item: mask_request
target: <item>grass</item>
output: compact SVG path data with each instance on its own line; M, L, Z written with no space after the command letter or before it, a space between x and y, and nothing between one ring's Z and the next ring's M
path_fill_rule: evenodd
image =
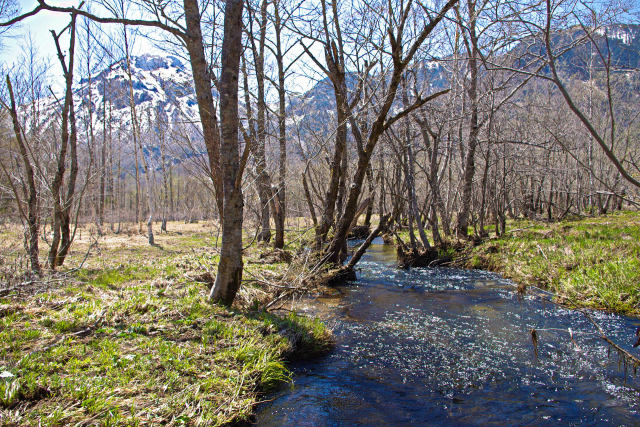
M36 292L13 294L0 299L0 425L32 425L55 426L82 424L111 425L219 425L249 421L260 394L290 381L290 373L285 364L287 360L314 356L327 351L331 344L331 334L320 321L292 314L282 317L257 309L271 291L252 284L243 286L233 310L211 304L207 300L209 286L197 277L217 266L218 257L208 231L199 230L157 236L159 247L147 247L142 236L105 236L81 269L68 271L62 280ZM246 275L279 276L289 267L286 263L262 264L257 261L266 248L254 248L246 256ZM69 260L69 267L78 264L90 242L78 239Z
M467 266L475 268L484 268L499 272L518 283L538 286L557 294L560 302L577 307L587 307L636 316L640 316L640 212L618 212L601 217L567 220L556 223L548 223L528 221L516 221L510 224L511 230L520 230L507 233L504 237L488 241L472 250Z

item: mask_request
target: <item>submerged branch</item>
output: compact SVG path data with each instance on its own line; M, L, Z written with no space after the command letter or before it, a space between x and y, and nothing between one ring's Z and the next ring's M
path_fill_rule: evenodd
M600 326L600 325L595 322L588 312L580 310L594 327L596 328L602 339L615 349L625 357L631 361L637 366L640 366L640 359L629 352L617 344L608 337Z

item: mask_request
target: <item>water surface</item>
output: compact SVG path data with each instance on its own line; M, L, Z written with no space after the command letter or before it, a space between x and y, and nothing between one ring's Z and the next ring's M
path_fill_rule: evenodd
M374 243L359 264L358 282L338 288L339 296L311 302L307 310L322 317L333 329L338 342L335 351L322 358L294 365L294 385L283 389L258 408L257 425L270 426L430 425L480 425L503 424L534 425L585 424L640 425L640 381L603 342L583 314L556 306L533 295L518 299L512 283L493 273L446 268L399 270L395 268L395 250L389 246ZM632 347L637 320L595 312L594 317L612 339L637 354ZM538 358L534 354L530 331L537 328L539 337Z

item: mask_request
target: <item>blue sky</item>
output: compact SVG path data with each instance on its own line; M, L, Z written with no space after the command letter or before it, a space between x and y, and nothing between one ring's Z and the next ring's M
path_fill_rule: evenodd
M5 69L9 69L19 61L30 38L38 55L48 60L50 66L49 75L50 79L49 83L56 92L62 88L63 81L61 69L57 59L55 49L50 30L60 31L69 23L69 14L41 11L36 15L25 20L0 37L0 65ZM315 80L324 78L306 56L302 55L299 61L291 70L294 74L286 81L290 89L297 91L305 91L315 84ZM136 37L136 41L132 49L132 55L138 55L144 53L158 54L162 55L168 53L154 46L153 42L143 37ZM47 0L47 4L66 7L79 5L80 0ZM17 0L20 4L22 14L37 7L37 0ZM302 48L296 44L288 53L284 64L302 54ZM317 57L322 58L323 53L319 45L307 40L307 44ZM96 12L96 6L94 2L90 2L95 12L100 15L111 15L103 9L104 13ZM61 43L62 48L66 51L67 42L63 39ZM108 31L115 26L101 27ZM275 65L270 62L269 66L271 71ZM134 17L135 13L129 13L130 17ZM294 34L293 39L298 38Z
M58 31L65 27L69 21L69 15L57 13L42 11L34 16L29 18L19 25L11 29L9 33L3 36L0 54L0 61L8 67L22 55L23 48L27 43L27 38L29 33L38 52L44 56L48 56L52 59L54 58L53 54L55 50L50 30L54 30ZM23 12L30 10L38 3L32 0L20 0L19 2ZM66 6L76 3L71 1L58 1L52 3Z
M46 11L41 11L34 16L28 18L3 35L0 41L0 63L5 67L10 69L22 57L25 48L31 40L38 55L48 60L51 66L50 70L51 84L56 89L62 80L61 71L56 55L55 47L50 30L58 32L69 24L69 14ZM153 53L157 52L150 42L141 37L137 37L133 51L134 55L142 51ZM37 0L18 0L21 8L22 13L32 10L37 4ZM79 1L71 0L49 0L48 4L59 6L70 6L77 5ZM61 41L62 49L66 51L66 41Z

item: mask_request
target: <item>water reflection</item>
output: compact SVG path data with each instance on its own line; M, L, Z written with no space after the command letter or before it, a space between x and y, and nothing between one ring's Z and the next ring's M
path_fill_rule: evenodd
M337 349L324 358L295 366L295 385L280 392L259 408L257 424L266 426L403 425L446 424L598 424L635 425L640 423L639 398L640 381L618 366L617 355L608 356L608 349L582 314L544 303L532 295L518 301L511 283L492 273L445 268L396 270L393 248L374 244L361 262L358 283L340 288L342 296L315 303L310 309L324 316L333 327L338 341ZM594 316L611 338L624 345L633 343L635 327L632 319L597 312ZM538 359L534 356L530 328L539 329ZM574 341L570 340L569 327L573 332Z

